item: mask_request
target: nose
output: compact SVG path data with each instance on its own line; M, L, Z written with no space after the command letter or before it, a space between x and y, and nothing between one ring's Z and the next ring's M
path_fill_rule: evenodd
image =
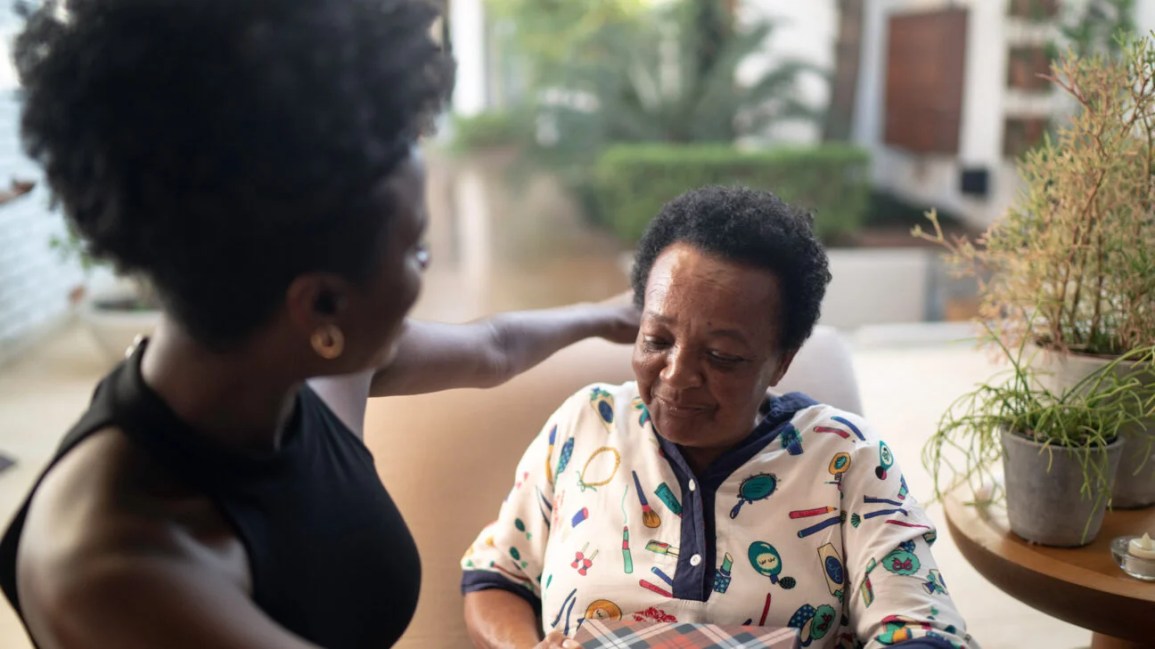
M679 346L674 346L669 349L666 358L666 362L660 374L662 380L670 389L681 390L698 387L702 384L702 377L701 370L696 356Z

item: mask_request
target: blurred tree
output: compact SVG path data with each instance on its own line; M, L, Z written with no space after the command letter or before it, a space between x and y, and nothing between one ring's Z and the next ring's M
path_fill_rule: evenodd
M819 72L810 64L795 60L780 60L740 83L738 67L762 51L777 26L768 20L744 23L736 18L732 0L671 0L649 4L640 0L492 0L499 14L515 25L510 43L525 58L530 78L530 98L538 125L539 144L564 160L591 160L608 144L626 142L733 142L737 137L763 134L774 121L789 118L819 119L822 113L800 101L794 87L801 73Z
M502 31L506 40L505 45L515 50L532 85L547 83L552 76L571 65L601 60L597 51L589 49L603 30L638 26L650 2L646 0L487 0L487 6L499 21L504 21L510 29Z
M1089 0L1081 10L1073 13L1059 26L1064 42L1078 55L1083 57L1099 53L1106 53L1117 57L1121 52L1121 46L1118 37L1120 33L1131 33L1135 31L1134 14L1134 0Z
M725 43L729 38L733 29L733 3L724 3L719 0L692 0L689 4L694 17L695 57L700 70L711 70L717 63Z

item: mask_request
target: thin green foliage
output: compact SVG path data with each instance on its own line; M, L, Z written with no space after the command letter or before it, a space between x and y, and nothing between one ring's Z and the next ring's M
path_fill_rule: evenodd
M946 241L933 211L927 215L934 228L933 236L916 227L913 234L945 246L954 272L980 278L981 318L1001 321L1000 338L1012 348L1025 338L1055 350L1114 355L1155 344L1155 171L1155 52L1149 38L1121 38L1121 55L1115 59L1099 52L1082 58L1072 52L1052 66L1051 81L1077 103L1078 111L1039 147L1027 153L1019 166L1025 188L1005 215L975 242L964 238Z
M1069 7L1066 18L1059 25L1060 40L1078 56L1086 56L1100 51L1117 56L1121 51L1121 40L1115 37L1121 32L1130 33L1135 32L1134 15L1134 0L1088 0L1082 7L1074 6ZM1051 58L1059 58L1057 46Z
M1106 474L1102 451L1128 426L1142 426L1142 419L1155 416L1155 396L1149 388L1155 378L1155 345L1130 351L1115 358L1061 394L1044 387L1030 355L1043 352L1022 342L1013 350L1006 345L1003 336L987 325L987 336L1009 363L1009 368L957 399L941 417L936 431L923 447L923 462L933 476L935 500L965 483L975 495L985 493L984 501L998 500L1002 495L993 471L1003 457L1001 436L1005 430L1042 444L1041 452L1048 453L1048 471L1056 447L1084 451L1076 454L1084 474L1079 494L1100 504L1110 497L1111 475Z

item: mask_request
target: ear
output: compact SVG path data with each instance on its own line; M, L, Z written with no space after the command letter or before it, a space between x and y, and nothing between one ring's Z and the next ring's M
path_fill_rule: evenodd
M770 385L772 387L777 385L782 379L786 373L795 357L798 349L796 348L784 352L771 378Z
M291 323L306 336L311 335L320 325L331 324L340 319L348 303L351 286L347 280L333 273L314 272L300 275L291 282L286 292L286 307Z

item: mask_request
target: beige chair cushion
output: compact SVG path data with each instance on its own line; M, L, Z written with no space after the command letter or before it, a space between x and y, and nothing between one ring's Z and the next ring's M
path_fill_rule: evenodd
M493 518L513 481L513 473L523 451L556 407L576 390L595 381L618 383L634 379L630 365L632 348L590 339L567 349L506 384L490 390L454 390L434 394L371 400L365 419L365 439L375 455L380 475L405 517L421 551L423 567L422 589L416 617L398 647L441 648L470 647L462 619L459 559L481 528ZM846 342L832 329L819 327L799 354L777 391L803 390L818 400L860 413L857 388Z

